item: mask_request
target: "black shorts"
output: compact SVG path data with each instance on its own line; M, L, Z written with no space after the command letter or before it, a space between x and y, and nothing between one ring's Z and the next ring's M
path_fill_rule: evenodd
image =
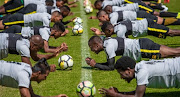
M139 10L143 10L149 13L153 14L154 13L154 9L147 5L143 2L140 0L124 0L125 3L138 3Z
M147 18L151 19L155 22L157 22L158 18L155 16L151 14L146 12L147 11L137 11L137 19L140 20L143 18Z
M143 58L157 59L161 58L161 54L159 53L160 51L160 45L156 43L155 44L152 40L145 38L140 38L139 41L141 52L142 59Z
M18 13L27 14L36 13L37 8L37 4L28 4L27 6L16 12Z
M9 16L6 18L4 18L2 23L4 24L2 25L8 26L15 25L19 25L24 26L24 14L18 13L14 14L13 14Z
M8 1L6 4L2 5L5 7L5 12L8 13L12 13L16 12L21 9L24 8L24 0L10 0L12 1Z
M157 37L160 38L164 38L165 39L167 35L168 31L169 33L169 28L163 25L158 24L152 20L151 19L147 19L148 23L148 35L152 35Z

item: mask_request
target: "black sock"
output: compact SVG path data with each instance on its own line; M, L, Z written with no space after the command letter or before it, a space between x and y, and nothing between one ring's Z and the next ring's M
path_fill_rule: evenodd
M171 24L172 25L180 25L180 19L178 19L178 20Z
M168 12L160 12L160 17L177 17L178 13Z

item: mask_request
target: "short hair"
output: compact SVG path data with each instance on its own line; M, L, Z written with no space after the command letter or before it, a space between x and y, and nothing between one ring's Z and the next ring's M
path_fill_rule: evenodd
M116 61L116 63L114 67L116 68L114 69L119 69L124 71L128 69L129 66L130 69L134 69L136 64L135 60L127 56L124 56L122 57Z
M99 10L97 14L97 17L101 17L102 15L107 14L104 10Z
M49 70L50 72L50 67L45 58L43 58L39 60L32 68L33 73L35 73L41 71L41 74L46 74L46 71Z
M65 31L65 27L63 23L61 22L55 22L52 28L53 29L55 30L64 32Z
M103 43L103 41L99 36L95 35L96 36L93 36L89 39L88 44L95 43Z
M64 10L62 11L69 11L70 13L71 9L66 5L64 5L61 7L59 8ZM61 10L60 9L60 11L61 11Z
M101 30L104 32L108 29L110 29L113 25L109 22L107 21L102 23L104 24L101 26Z
M96 7L96 5L103 2L103 0L96 0L94 3L95 9Z
M107 5L104 9L104 10L108 15L107 11L111 8L112 8L112 5Z
M51 15L60 16L61 15L62 17L62 13L58 11L54 11L54 13L53 11Z

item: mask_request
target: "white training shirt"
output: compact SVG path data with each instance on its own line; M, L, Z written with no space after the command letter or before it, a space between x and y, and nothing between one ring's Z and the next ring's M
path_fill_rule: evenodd
M32 3L34 4L38 4L36 5L41 4L46 5L45 0L24 0L24 6L28 6L27 5Z
M28 64L21 62L9 62L1 60L0 63L0 85L10 87L16 88L21 87L29 88L31 76L32 74L31 66Z
M131 4L123 4L120 6L112 6L112 10L113 12L118 11L139 11L138 3L133 3Z
M42 38L43 39L47 41L48 41L51 33L50 28L46 27L41 28L39 29L39 33ZM34 31L33 27L22 27L21 33L23 35L21 36L30 37L34 35Z
M25 26L27 24L31 25L30 24L37 21L38 22L42 22L43 24L43 26L45 26L49 27L50 25L51 19L51 15L47 13L36 13L32 14L24 15L24 20Z
M135 77L137 81L137 85L146 85L147 87L154 88L169 88L173 87L178 88L180 87L180 57L175 57L177 58L169 58L161 60L154 60L146 61L142 61L136 64L135 69Z

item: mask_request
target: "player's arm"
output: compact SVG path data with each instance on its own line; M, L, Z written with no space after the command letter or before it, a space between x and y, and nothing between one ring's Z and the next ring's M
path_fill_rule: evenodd
M51 48L49 47L48 42L49 41L44 40L44 51L47 53L54 53L59 49L57 47Z
M106 96L117 97L143 97L144 93L145 93L146 87L145 85L138 85L135 92L134 91L130 92L117 92L113 89L105 89L103 88L99 90L100 92L100 94L106 94Z
M28 64L30 64L31 68L32 66L32 65L30 61L30 58L25 56L21 56L22 63L23 62L24 62Z
M31 95L29 89L24 87L19 87L19 92L20 90L21 97L31 97Z
M115 57L114 57L110 59L108 59L106 63L96 63L95 60L90 58L86 58L86 63L91 66L97 68L101 70L114 70Z

